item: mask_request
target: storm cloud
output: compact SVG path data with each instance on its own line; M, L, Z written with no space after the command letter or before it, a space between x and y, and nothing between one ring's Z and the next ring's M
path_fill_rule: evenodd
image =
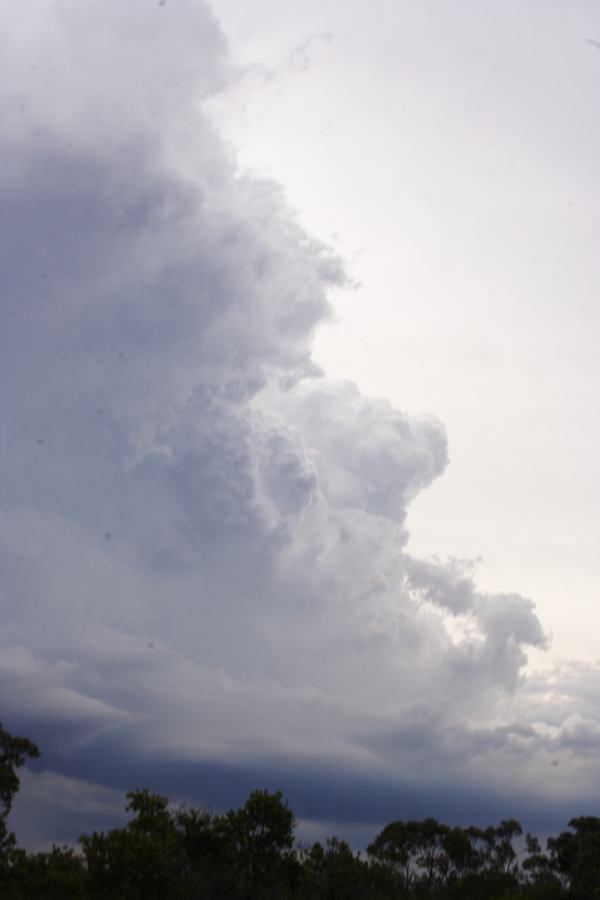
M527 647L545 647L546 636L530 599L479 592L466 562L413 559L407 552L406 511L412 499L442 474L448 461L445 428L432 416L413 416L321 372L310 357L315 330L331 313L327 292L347 284L343 261L301 228L276 184L237 171L233 149L223 145L203 114L202 102L237 77L218 24L202 2L33 2L18 8L4 0L0 4L0 136L0 387L2 499L0 509L0 692L3 724L40 742L43 756L36 774L28 775L16 818L25 839L45 802L59 811L45 818L46 838L74 839L94 815L113 815L114 793L140 783L184 799L224 806L261 782L286 789L306 820L379 822L404 809L434 813L432 797L458 821L460 805L510 813L500 796L547 796L547 780L558 758L580 798L598 774L591 752L600 737L578 670L526 678Z

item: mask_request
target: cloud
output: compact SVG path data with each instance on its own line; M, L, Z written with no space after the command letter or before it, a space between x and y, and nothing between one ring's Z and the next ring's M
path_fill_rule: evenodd
M311 51L314 44L318 42L331 43L334 35L330 32L316 32L308 35L289 53L289 67L303 72L309 70L311 63Z
M530 687L523 677L527 646L544 646L544 634L531 602L519 596L482 594L463 563L415 560L406 553L408 503L445 470L446 432L434 417L416 418L321 374L310 357L314 331L330 314L328 291L347 282L342 261L300 228L277 185L243 175L202 115L202 101L236 77L214 18L201 2L155 3L33 3L20 10L3 0L0 4L1 126L0 172L2 499L0 511L1 697L5 725L39 740L48 798L68 780L85 803L144 774L150 787L223 805L260 775L318 797L333 768L345 773L335 790L303 812L307 818L351 818L349 792L362 796L376 780L380 797L431 796L432 784L498 791L514 782L511 754L522 745L539 755L560 747L585 751L597 733L569 710L550 741L539 724L549 719L540 682ZM360 802L362 822L387 815L387 804Z

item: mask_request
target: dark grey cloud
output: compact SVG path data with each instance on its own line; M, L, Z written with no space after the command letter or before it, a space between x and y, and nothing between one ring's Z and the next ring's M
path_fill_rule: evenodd
M299 227L276 185L242 175L202 115L202 100L234 78L220 31L202 2L77 4L71 3L0 4L0 90L7 112L0 127L1 416L0 597L0 698L5 725L39 740L44 756L25 796L39 820L34 783L50 806L61 790L66 798L57 835L84 830L95 813L113 816L114 792L145 781L151 788L222 807L258 783L283 786L304 818L366 822L421 809L444 797L436 814L459 818L457 784L471 798L518 798L528 777L531 796L545 789L538 760L563 748L574 760L581 786L593 771L588 750L595 739L586 699L559 719L543 697L543 679L529 687L523 675L527 646L544 646L544 634L531 602L517 595L481 594L463 563L414 560L406 554L406 507L444 469L447 459L444 427L432 417L416 418L321 374L310 357L314 331L330 314L327 291L346 282L342 263ZM532 752L520 778L515 779L512 755L524 741ZM23 804L18 814L24 836L31 827Z
M314 835L335 833L361 848L373 837L385 822L429 816L457 824L485 826L510 817L517 817L525 829L546 835L562 830L573 813L595 815L596 808L593 796L576 793L568 798L541 797L532 791L506 792L484 785L473 786L467 782L450 783L440 776L422 781L400 777L389 778L330 760L307 764L275 757L231 763L214 759L180 760L150 759L140 754L133 755L107 743L101 752L83 752L77 765L78 777L71 776L69 762L56 758L56 772L27 772L14 817L14 826L22 825L42 847L49 834L71 843L81 830L118 825L124 821L124 792L134 785L151 783L155 790L169 795L176 802L194 803L208 809L220 810L240 805L256 785L270 790L283 789L305 833Z

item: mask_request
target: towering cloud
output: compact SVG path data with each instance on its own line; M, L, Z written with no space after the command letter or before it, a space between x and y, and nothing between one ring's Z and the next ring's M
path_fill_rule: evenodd
M1 506L0 511L0 696L5 723L38 739L44 752L45 784L65 796L64 776L93 807L95 786L131 786L133 779L201 801L229 802L232 786L265 770L284 783L322 786L332 764L363 783L498 786L519 782L511 761L528 749L522 779L531 781L538 760L596 745L598 728L547 703L548 681L523 682L526 647L544 645L544 633L529 600L479 594L465 566L412 559L405 553L407 505L446 467L446 434L435 418L414 418L346 383L331 383L310 359L314 330L329 314L327 291L345 283L343 263L299 227L276 185L237 173L233 156L213 133L202 113L202 101L236 77L216 22L202 2L34 2L20 6L1 0L0 313ZM382 793L351 814L338 799L329 815L377 819ZM577 673L569 673L572 692L580 693ZM575 765L585 782L588 762Z

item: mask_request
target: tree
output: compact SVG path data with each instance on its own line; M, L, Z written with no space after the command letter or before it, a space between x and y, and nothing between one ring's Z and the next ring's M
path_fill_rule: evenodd
M42 900L66 900L82 900L85 896L86 872L81 857L70 848L53 846L52 851L27 854L25 850L16 848L9 851L2 888L2 900Z
M219 818L208 812L191 808L183 807L175 812L174 819L180 846L180 860L179 878L182 888L182 897L200 898L206 899L227 897L230 892L235 873L232 874L232 865L225 835Z
M460 846L456 834L452 834L451 829L431 818L420 821L394 822L387 826L367 849L368 855L380 865L385 867L394 875L404 890L408 891L417 886L423 891L432 891L446 885L453 870L452 854L466 853L470 842L465 838L466 848Z
M427 818L418 824L415 848L416 852L416 863L420 873L420 881L429 891L447 884L450 868L450 860L447 852L446 841L450 829L432 818Z
M216 820L216 827L225 839L240 895L245 898L254 897L274 891L279 898L295 880L298 873L298 865L292 849L294 839L295 817L285 802L281 790L271 794L266 790L255 790L250 795L244 806L237 810L229 812Z
M560 880L553 870L550 858L542 852L539 840L534 836L528 833L526 837L526 855L521 864L522 875L527 887L527 895L538 900L552 900L565 896Z
M13 736L0 725L0 855L15 844L14 835L7 830L6 819L11 810L14 796L18 790L20 783L16 770L24 765L27 759L37 758L40 754L38 747L30 740L26 738Z
M418 840L418 822L412 822L394 821L385 827L372 844L368 845L367 852L371 858L381 865L386 867L395 876L400 880L404 889L409 890L416 876L416 863L415 856Z
M135 814L126 827L114 829L107 832L96 832L80 838L89 877L89 892L91 897L113 900L159 900L178 896L177 884L181 860L179 835L166 798L144 789L128 792L126 810Z
M373 892L371 883L377 879L373 877L374 870L370 870L366 863L360 859L360 854L355 855L347 843L332 837L327 839L325 848L318 842L302 853L303 881L299 896L311 900L360 900L376 896Z
M549 838L547 842L552 867L565 885L569 887L570 896L589 900L593 897L600 897L600 818L588 816L572 818L569 822L570 831L561 833L555 838Z

